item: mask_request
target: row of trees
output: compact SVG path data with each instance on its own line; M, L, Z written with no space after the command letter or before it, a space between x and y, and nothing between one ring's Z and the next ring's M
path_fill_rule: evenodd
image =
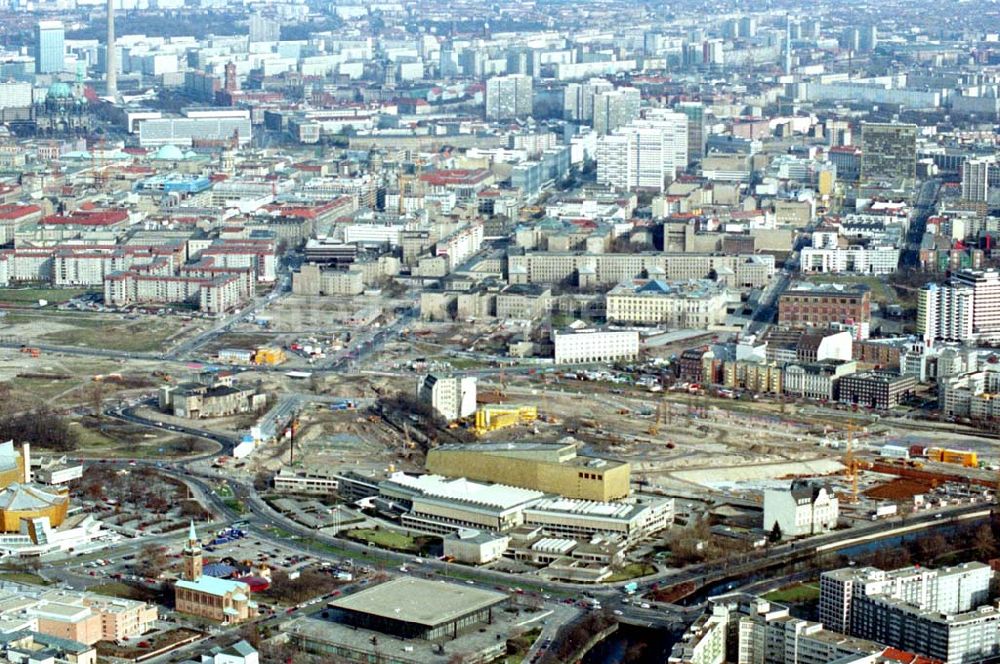
M78 433L69 424L67 420L46 405L42 405L30 410L14 413L3 413L0 409L0 440L13 440L17 442L29 441L32 445L58 452L68 452L76 449L79 441ZM9 397L9 387L5 390L0 389L0 404L7 402L2 392L7 391Z

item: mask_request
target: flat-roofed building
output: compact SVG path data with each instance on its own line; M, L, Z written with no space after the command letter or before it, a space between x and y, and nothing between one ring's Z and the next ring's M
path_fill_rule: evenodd
M661 325L680 328L707 328L724 322L729 298L725 285L706 279L696 279L680 281L668 281L657 279L635 279L622 282L609 291L606 297L607 321L617 323L631 323Z
M452 444L440 445L430 450L427 456L426 466L429 472L450 477L463 477L479 481L496 482L576 499L605 502L623 499L630 494L630 467L628 463L592 457L578 456L575 443L483 443L471 445Z
M614 537L628 547L653 534L666 529L673 523L674 503L673 499L645 498L614 503L554 498L548 498L525 510L525 525L541 527L546 533L588 540L598 535Z
M461 633L492 622L494 610L507 603L507 594L463 584L444 583L406 576L394 579L331 601L328 606L334 613L334 620L360 628L408 638L428 640L454 637Z
M494 532L506 532L523 524L523 510L544 498L543 492L511 486L474 482L464 478L448 478L437 475L411 475L396 471L379 484L379 500L407 511L401 517L402 524L410 529L445 534L464 528L488 530Z
M639 356L639 335L637 330L620 330L570 326L569 328L553 331L554 360L556 364L578 363L615 362L621 360L633 360Z
M308 468L298 470L283 466L274 477L274 488L278 491L293 493L329 495L336 493L339 487L339 483L336 471L324 468Z
M871 291L866 285L820 285L798 284L781 295L778 302L778 321L780 325L791 327L828 327L835 323L856 326L858 339L867 339L870 331L871 317Z

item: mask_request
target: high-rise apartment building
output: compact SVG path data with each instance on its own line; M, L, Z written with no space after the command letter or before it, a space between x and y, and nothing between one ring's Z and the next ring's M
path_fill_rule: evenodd
M962 270L952 276L951 283L957 287L965 286L973 289L972 316L972 333L977 340L991 342L1000 341L1000 273L996 270Z
M249 43L259 43L276 42L280 40L280 22L274 17L266 16L259 12L255 12L250 16L249 23Z
M419 401L431 407L447 421L451 421L472 415L476 410L476 378L471 376L461 377L429 374L418 379L416 391L416 396Z
M605 79L599 78L593 78L584 83L569 83L564 90L563 115L565 120L590 124L594 122L594 98L596 93L600 91L614 90L613 84Z
M640 116L641 94L637 88L618 88L616 89L604 89L594 92L593 126L599 136L607 135L624 126Z
M55 73L60 72L64 69L65 49L65 33L62 21L44 20L38 23L36 27L35 58L35 73Z
M962 182L961 189L962 199L975 202L986 202L989 194L991 171L996 171L997 167L995 157L984 157L983 158L969 159L962 164Z
M510 120L529 117L532 113L533 105L532 97L533 89L531 76L520 74L492 77L487 81L486 98L486 119L491 120Z
M878 35L877 28L874 24L864 26L858 30L859 36L858 45L860 51L869 53L875 50L878 44Z
M973 313L974 289L969 286L931 283L919 291L918 296L917 325L918 331L927 343L936 340L960 342L973 340Z
M623 190L646 189L661 191L687 166L687 117L683 114L657 108L644 119L634 121L611 134L599 139L597 152L598 182Z
M913 124L862 123L861 132L861 147L862 153L861 178L864 183L891 182L911 182L915 180L916 172L916 144L917 126Z
M845 568L821 574L819 612L822 623L829 628L858 638L867 639L943 661L967 664L990 661L1000 649L1000 612L988 604L993 573L988 565L975 562L948 568L934 569L910 567L889 571L872 568Z

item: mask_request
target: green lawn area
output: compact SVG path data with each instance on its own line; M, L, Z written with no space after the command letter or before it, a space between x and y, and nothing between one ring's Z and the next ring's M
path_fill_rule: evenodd
M894 304L898 299L894 289L887 283L880 278L875 276L844 275L816 274L807 276L805 280L812 283L849 284L865 284L870 288L873 300L881 305Z
M624 567L616 570L605 582L610 583L624 581L652 574L656 571L655 566L645 563L630 563Z
M29 572L0 572L0 580L33 585L37 585L46 586L51 583L37 574Z
M145 601L149 600L151 593L121 582L109 582L89 587L88 591L115 597Z
M790 603L798 603L818 600L820 592L819 586L815 584L803 583L801 584L796 584L765 594L762 598L772 601Z
M86 289L33 288L0 288L0 302L25 305L37 304L38 300L42 299L46 300L51 304L59 304L89 292L97 292Z
M373 529L357 529L346 532L346 537L365 542L369 542L379 547L401 551L418 551L418 546L415 539L405 534L389 530L381 529L377 530Z
M46 342L61 345L79 345L97 348L109 347L126 352L144 352L162 350L166 345L166 340L174 335L178 329L176 324L161 319L154 321L131 321L116 323L109 321L91 321L72 330L64 330L44 335L40 339Z

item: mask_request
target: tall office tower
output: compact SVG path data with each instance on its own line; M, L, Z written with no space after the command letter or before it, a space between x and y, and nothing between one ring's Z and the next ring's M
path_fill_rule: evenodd
M481 50L477 48L466 48L460 52L459 62L463 74L468 77L480 79L485 76L487 58L485 53Z
M594 95L593 126L599 136L606 135L639 117L641 102L641 94L638 89L629 87L598 91Z
M857 52L860 50L860 31L854 27L846 27L843 31L839 40L840 47L845 50Z
M117 96L117 52L115 30L115 18L114 14L115 8L115 0L108 0L107 5L107 31L105 60L106 74L106 95L113 99Z
M792 28L790 15L786 15L785 53L785 75L791 75L792 71Z
M916 176L916 144L917 126L912 124L861 123L861 148L862 152L861 179L863 183L892 182L913 182Z
M646 56L654 56L658 55L664 50L666 38L662 32L655 31L644 31L643 40L643 50Z
M832 147L848 146L852 145L853 137L850 122L846 120L836 120L832 119L825 122L825 133L828 144Z
M439 53L439 75L444 78L454 77L459 74L458 57L450 40L444 42L441 46Z
M859 50L862 52L870 52L874 51L878 43L878 38L877 27L874 25L869 25L862 27L859 31Z
M541 51L526 47L519 47L508 50L506 57L507 63L507 73L527 75L537 79L541 74Z
M962 166L962 175L961 194L963 200L978 202L986 202L988 198L991 170L997 167L995 158L987 158L967 159Z
M688 151L687 158L688 164L698 162L704 157L707 143L707 125L705 115L705 106L699 102L681 102L675 105L675 110L687 116L687 133Z
M280 22L274 17L265 16L259 12L254 12L249 19L249 43L267 43L280 41Z
M569 83L564 92L563 116L565 120L592 124L594 116L594 102L595 94L600 91L614 90L613 84L605 79L599 78L593 78L584 83Z
M815 19L806 19L800 23L801 29L801 33L800 37L803 39L818 39L821 35L821 25L819 21Z
M726 39L736 39L742 36L741 33L741 25L739 19L727 19L722 26L722 36Z
M739 24L739 33L741 37L746 38L757 37L757 21L756 17L750 16L746 16L741 18Z
M508 75L490 78L487 82L486 93L486 119L491 120L509 120L528 117L532 115L533 103L532 98L533 90L532 77L525 75Z
M662 109L656 109L645 118L633 121L612 134L599 138L597 152L598 182L623 190L644 189L663 191L687 165L687 118L684 114Z
M65 51L65 36L64 27L62 21L44 20L38 23L36 29L35 60L36 73L51 73L60 72L64 69Z

